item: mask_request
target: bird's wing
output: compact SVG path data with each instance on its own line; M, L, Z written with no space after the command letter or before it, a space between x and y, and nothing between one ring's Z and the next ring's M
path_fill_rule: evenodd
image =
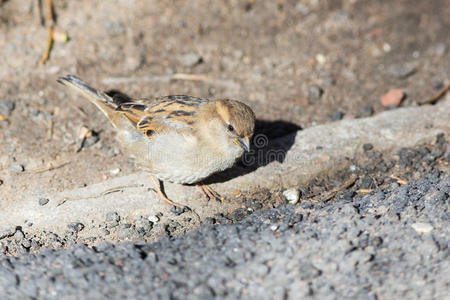
M207 99L198 98L182 95L160 97L149 103L146 101L139 101L120 104L116 109L125 115L136 128L150 138L157 134L171 130L187 130L191 129L196 119L196 115L201 104L207 102Z

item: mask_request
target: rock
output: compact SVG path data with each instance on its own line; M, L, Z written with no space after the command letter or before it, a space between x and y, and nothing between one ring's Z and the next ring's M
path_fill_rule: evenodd
M71 231L76 232L76 233L81 231L85 228L84 224L83 224L79 222L71 222L73 223L69 223L67 226Z
M49 199L47 198L39 198L38 203L39 201L39 205L43 206L47 204L49 201Z
M397 64L391 65L388 69L388 73L394 76L395 77L403 79L413 74L416 70L416 66L412 63L399 63L401 64Z
M365 153L366 152L369 151L373 149L373 145L369 143L367 143L363 145L363 149Z
M344 115L344 113L339 111L334 113L333 113L329 115L330 119L334 121L337 121L342 119Z
M380 100L382 105L385 107L398 107L405 96L405 93L400 89L391 89L391 90L386 93L386 94L382 96Z
M444 83L440 78L434 77L431 82L434 89L439 90L444 87Z
M419 223L414 223L410 226L418 233L425 234L429 233L434 229L432 225L428 223L424 223L418 222Z
M9 166L9 170L14 171L12 172L20 173L24 171L25 170L24 166L16 162L11 162Z
M308 95L309 99L315 101L320 99L324 92L322 88L317 85L313 84L313 85L308 86Z
M202 58L201 56L195 53L191 52L186 54L185 54L180 57L179 60L182 65L188 67L192 67L196 65L201 63L203 59Z
M118 213L116 212L110 212L106 214L106 226L110 228L115 227L119 225L120 217Z
M147 218L147 219L154 224L159 222L160 220L160 218L159 217L155 215L152 215Z
M359 108L357 115L358 118L369 117L373 115L374 114L374 110L372 106L368 105L366 105L364 106Z
M25 235L21 229L17 229L15 233L14 234L14 239L17 241L22 241L23 238L24 240L25 236Z
M288 189L283 192L283 194L287 200L290 204L297 204L299 200L300 196L300 193L298 189Z
M6 116L10 116L12 111L15 109L15 103L11 101L7 100L4 100L0 101L0 115Z

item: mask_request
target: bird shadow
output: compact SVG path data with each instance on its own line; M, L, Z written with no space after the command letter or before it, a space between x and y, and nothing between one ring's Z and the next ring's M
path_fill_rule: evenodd
M275 161L283 163L287 153L295 142L296 135L297 131L301 130L301 127L293 123L281 120L272 121L256 119L255 128L251 143L251 150L247 152L236 162L234 166L228 169L210 176L201 182L205 184L221 183L252 172Z

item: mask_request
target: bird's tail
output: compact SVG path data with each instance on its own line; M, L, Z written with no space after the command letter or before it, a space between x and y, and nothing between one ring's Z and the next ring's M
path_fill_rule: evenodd
M101 91L95 89L91 87L83 81L77 77L73 75L61 76L57 81L60 83L75 89L98 107L105 115L111 119L117 107L112 98L105 93Z

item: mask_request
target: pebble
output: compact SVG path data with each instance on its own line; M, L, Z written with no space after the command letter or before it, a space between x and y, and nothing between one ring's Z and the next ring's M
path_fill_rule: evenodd
M159 222L160 220L160 218L159 217L155 215L152 215L147 218L150 222L154 223L154 224Z
M399 64L395 64L388 67L388 73L398 78L405 78L415 73L416 69L415 65L411 63L401 63Z
M374 110L372 106L368 105L366 105L359 108L357 116L360 118L367 117L369 117L373 115L374 114Z
M369 143L367 143L363 145L363 149L365 152L369 151L373 149L373 145Z
M283 192L283 194L287 200L290 204L297 204L299 200L300 196L300 193L298 189L288 189Z
M49 199L47 198L39 198L38 203L39 201L39 205L43 206L47 204L49 201Z
M15 233L14 234L14 238L16 241L20 241L25 238L25 235L21 229L17 229Z
M120 219L120 217L118 213L116 212L110 212L106 214L106 223L107 227L111 227L110 228L118 226Z
M25 170L24 166L16 162L11 162L9 166L9 170L14 171L12 172L20 173L24 171Z
M386 93L386 94L382 96L380 100L382 105L385 107L398 107L405 96L405 93L400 89L391 89L391 90Z
M78 232L82 231L85 227L85 225L79 222L71 222L73 223L69 223L67 226L70 230L74 232Z
M177 216L178 216L184 213L185 212L189 211L190 210L186 207L182 207L174 206L170 209L170 212Z
M418 222L419 223L414 223L410 226L418 233L422 233L425 234L429 233L433 230L433 226L432 225L428 223L424 223Z
M116 168L111 170L110 171L110 175L114 176L119 174L121 170L120 168Z
M26 239L23 239L21 243L21 244L24 248L28 248L27 249L31 247L31 243L30 240Z
M330 119L334 121L342 120L344 116L344 113L339 111L334 113L333 113L329 115Z
M323 89L317 85L313 84L309 86L308 87L308 96L310 100L319 100L323 94Z
M180 57L179 60L182 65L188 67L192 67L202 62L202 60L203 60L201 56L195 53L191 52L186 54L185 54Z
M15 109L15 103L11 101L7 100L4 100L0 101L0 115L6 116L10 116L11 112Z
M444 82L439 78L436 77L432 79L432 82L431 82L434 89L439 90L444 87Z

